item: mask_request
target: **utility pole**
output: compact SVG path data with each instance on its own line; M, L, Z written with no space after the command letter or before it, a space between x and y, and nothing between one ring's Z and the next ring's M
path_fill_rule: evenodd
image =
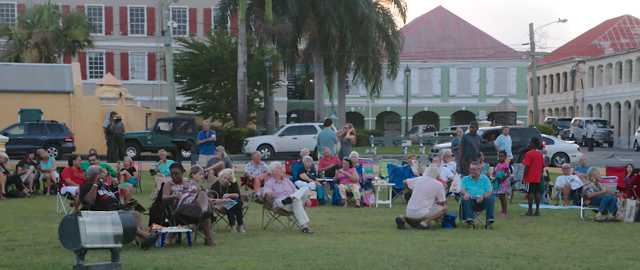
M529 23L530 47L530 55L531 62L532 84L533 107L534 111L533 120L535 126L539 123L538 100L538 90L539 92L538 86L536 68L535 42L535 34L533 26L533 23Z
M576 76L578 65L578 63L575 64L577 65L574 65L571 71L572 79L573 100L573 107L572 114L572 118L575 118L576 116L576 105L577 101L576 96L577 89L576 88Z
M268 109L266 110L267 116L267 134L272 134L275 130L276 126L275 111L275 107L274 105L275 101L274 96L269 89L268 94L265 98L265 102ZM266 21L269 26L273 25L272 0L265 0L265 13ZM272 40L273 42L273 30L272 29L267 39L267 49L270 50L273 48ZM271 71L274 73L277 72L275 68ZM281 63L276 63L274 64L278 65ZM269 80L267 80L267 84L269 84ZM267 70L270 75L269 68L268 70ZM272 27L269 28L273 29ZM268 76L271 77L271 75Z
M166 67L165 65L167 79L166 77L168 95L169 117L176 117L176 95L174 79L173 63L172 40L172 35L171 31L172 27L169 22L170 16L170 10L168 0L162 0L162 21L165 28L162 32L164 45Z

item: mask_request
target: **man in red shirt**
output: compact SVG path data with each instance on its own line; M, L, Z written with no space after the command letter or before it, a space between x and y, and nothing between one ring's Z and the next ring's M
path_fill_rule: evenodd
M325 174L325 178L333 178L335 175L335 171L340 168L341 163L339 159L336 155L332 155L330 150L329 147L324 147L323 152L323 157L320 158L318 164L318 171L320 172L324 172Z
M80 155L74 155L69 158L68 163L69 167L65 168L60 175L62 185L61 194L63 195L68 192L76 196L77 191L79 187L87 182L85 172L81 169L82 159Z
M525 166L523 183L525 183L525 189L528 194L528 211L520 216L539 216L539 206L541 199L541 183L542 171L546 165L545 164L543 155L537 150L540 145L540 140L537 138L531 138L528 145L529 151L525 154L525 158L522 164ZM532 214L532 206L535 195L536 211Z

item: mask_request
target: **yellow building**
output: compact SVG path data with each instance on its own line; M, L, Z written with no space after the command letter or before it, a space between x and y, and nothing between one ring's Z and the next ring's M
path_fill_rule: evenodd
M109 111L115 111L122 116L127 132L136 131L144 131L160 117L167 117L169 113L165 110L152 110L132 104L134 97L122 85L116 78L109 74L96 83L97 88L93 96L84 96L83 91L80 67L79 63L74 63L66 65L54 64L26 64L0 63L0 75L3 79L0 88L0 130L20 121L18 113L20 109L31 108L41 109L43 113L43 120L54 120L66 124L74 135L76 152L81 153L86 153L92 148L97 149L100 154L106 154L106 147L102 127ZM186 112L178 115L185 117L195 117L192 113Z

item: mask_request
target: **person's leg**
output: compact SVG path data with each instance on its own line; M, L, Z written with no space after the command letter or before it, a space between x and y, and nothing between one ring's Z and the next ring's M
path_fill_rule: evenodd
M4 174L0 173L0 200L4 199L5 190L6 182L6 176Z
M427 227L431 221L433 221L441 218L445 216L447 212L447 208L446 206L434 205L433 208L434 211L438 211L435 214L420 222L420 225L424 226L422 227Z
M134 192L134 188L133 185L129 184L128 183L125 189L125 193L123 196L124 200L124 204L127 205L131 200Z
M108 150L107 151L107 161L111 163L115 162L114 155L115 150L114 146L113 135L108 135L107 140L107 146Z
M356 206L360 206L361 195L360 194L360 185L356 184L350 184L348 188L352 193L354 198L356 202Z
M340 184L338 187L339 191L339 193L344 203L344 207L346 207L348 206L347 195L347 185Z
M204 232L205 236L205 245L212 246L216 246L218 245L213 238L213 234L211 228L211 218L208 218L203 221L200 224ZM196 199L196 203L201 210L201 215L210 210L209 200L207 196L206 192L201 190L198 194Z
M611 196L611 199L609 203L609 211L608 215L609 217L613 217L614 213L616 212L617 208L618 197L616 196Z
M541 200L541 195L540 191L534 193L535 198L536 210L534 214L535 216L539 216L539 207Z
M473 223L474 219L473 207L475 199L471 199L467 200L463 199L461 201L462 205L462 209L463 219L469 223Z
M291 197L300 198L297 200L293 200L292 206L294 214L300 225L302 229L306 228L309 221L307 214L304 208L304 204L309 193L309 189L305 187L293 193Z
M495 201L495 197L491 196L489 196L483 200L484 205L485 203L486 220L487 224L489 224L493 223L495 219L494 220Z
M569 199L571 192L571 184L569 183L565 183L565 186L564 184L563 189L562 194L566 196L563 196L564 204L565 208L567 206L569 206Z
M501 213L505 215L507 215L507 211L508 203L507 196L508 195L504 194L499 197L501 202L502 211Z
M47 185L47 191L45 195L47 196L51 194L52 177L51 173L45 173L42 175L44 175Z
M25 181L29 187L29 190L32 191L33 191L34 180L35 178L35 173L30 173L32 174L29 174L26 181Z
M611 202L612 196L609 194L604 194L599 196L596 198L601 198L601 200L599 206L599 212L603 213L604 212L607 210L608 210L609 203ZM593 203L593 200L592 201Z
M254 177L253 180L253 187L254 191L255 191L259 190L262 186L261 181L258 177Z

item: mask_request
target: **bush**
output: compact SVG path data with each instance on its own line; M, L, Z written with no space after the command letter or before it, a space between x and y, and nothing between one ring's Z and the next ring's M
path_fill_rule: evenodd
M355 147L363 147L370 146L369 138L373 135L375 137L379 137L383 136L383 132L378 130L374 130L356 129L356 143Z
M226 151L230 154L241 154L244 141L246 138L256 136L257 132L255 129L245 128L225 127L221 126L213 126L210 128L216 132L217 136L216 145L220 145L224 146Z
M545 125L535 125L535 127L542 133L540 134L545 134L551 136L556 136L556 132L551 126Z

